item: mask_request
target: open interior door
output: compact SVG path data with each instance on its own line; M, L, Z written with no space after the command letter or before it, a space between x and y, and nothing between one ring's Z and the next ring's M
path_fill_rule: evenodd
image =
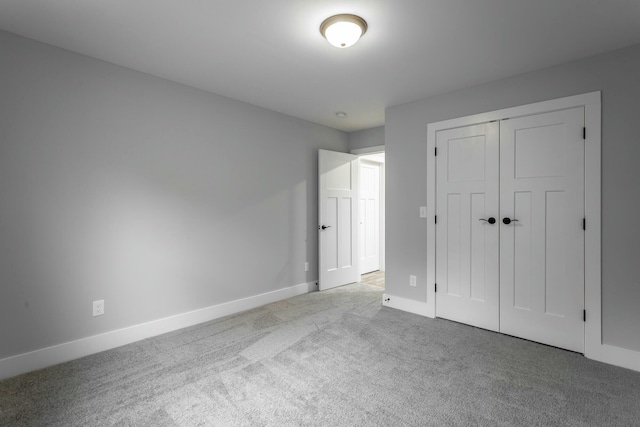
M319 150L319 223L318 227L319 239L319 289L324 290L359 281L357 228L358 210L358 158L354 155L324 150Z

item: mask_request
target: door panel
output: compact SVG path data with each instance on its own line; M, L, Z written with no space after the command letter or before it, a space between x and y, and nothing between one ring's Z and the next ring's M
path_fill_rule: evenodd
M359 281L356 232L357 234L357 207L358 193L357 189L358 181L358 161L355 155L324 150L319 150L319 289L323 290Z
M436 301L436 316L445 318L496 331L499 329L498 238L498 226L481 220L491 217L498 218L498 187L499 135L497 122L437 132L436 143L438 149L436 179L437 192L436 209L438 220L436 236L436 282L438 286Z
M477 225L471 228L470 252L470 276L475 279L469 280L471 288L470 291L470 299L485 303L488 297L492 299L493 295L487 293L487 287L486 278L484 273L487 262L487 256L485 252L488 243L485 235L488 229L484 224ZM471 205L470 207L472 222L474 218L485 218L486 198L485 194L471 194Z
M584 142L581 135L584 122L584 108L566 110L513 119L501 122L500 137L500 205L501 219L506 217L518 220L509 224L500 223L500 332L580 352L584 351L584 326L582 315L584 304L584 234L581 223L584 215Z
M322 253L325 253L324 262L324 269L327 271L333 271L338 269L339 263L338 256L339 252L338 249L337 227L332 226L331 227L323 231L323 243L326 248ZM338 214L339 198L335 197L326 197L325 201L326 205L324 209L325 214L324 221L320 221L324 224L337 224L339 216Z
M339 235L340 240L340 244L338 248L339 260L340 261L339 268L346 269L350 269L355 266L354 257L355 252L354 249L357 243L355 237L354 221L355 217L352 205L354 201L353 197L348 197L344 196L340 199L341 205L341 214L338 220L336 229Z

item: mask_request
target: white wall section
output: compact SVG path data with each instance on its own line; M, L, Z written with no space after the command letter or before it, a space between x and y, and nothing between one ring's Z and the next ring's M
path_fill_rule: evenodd
M385 135L384 127L378 127L349 133L349 148L353 154L355 153L359 154L367 151L357 151L371 147L379 147L385 145Z
M0 31L0 132L0 359L29 352L309 282L317 280L317 149L347 151L347 138L345 133L22 38ZM105 299L105 315L92 318L92 301ZM304 261L311 261L310 272L304 272Z

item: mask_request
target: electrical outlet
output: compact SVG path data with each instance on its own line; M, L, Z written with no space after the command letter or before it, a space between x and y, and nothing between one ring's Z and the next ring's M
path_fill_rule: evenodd
M417 277L414 275L410 275L410 286L415 287L417 286Z
M93 301L93 316L99 316L104 315L105 306L104 305L104 300L96 300L98 301Z
M309 262L305 262L305 272L308 272L309 270Z

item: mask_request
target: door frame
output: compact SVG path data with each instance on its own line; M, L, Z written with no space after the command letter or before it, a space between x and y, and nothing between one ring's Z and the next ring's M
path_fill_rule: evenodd
M586 358L602 361L601 284L601 91L588 93L478 114L427 124L427 218L432 218L427 223L427 307L427 316L434 318L436 312L435 297L435 268L436 264L435 253L436 248L435 239L436 233L435 216L436 192L435 157L436 135L438 131L488 122L584 106L586 131L585 144L585 214L586 220L585 241L585 306L586 312L584 349Z

